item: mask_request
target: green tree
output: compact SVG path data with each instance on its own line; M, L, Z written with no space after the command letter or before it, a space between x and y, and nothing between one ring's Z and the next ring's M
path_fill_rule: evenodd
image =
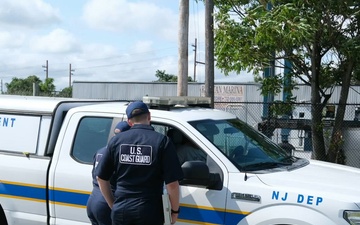
M50 96L52 96L55 90L55 85L53 84L54 80L53 78L49 78L42 82L39 77L38 78L36 75L32 75L24 79L14 77L10 83L5 83L5 85L7 89L7 94L18 95L33 95L33 85L34 83L38 85L39 87L39 95Z
M155 76L159 79L153 82L177 82L177 77L176 75L168 74L167 74L165 70L157 70L155 74ZM193 77L188 76L188 82L194 82L192 78Z
M168 74L164 71L166 70L157 70L155 74L155 76L159 79L154 82L177 82L177 76L170 74Z
M17 94L28 95L32 95L33 91L33 83L39 84L42 82L41 81L36 75L32 75L24 79L14 77L10 83L5 83L5 85L7 89L7 94Z
M239 72L245 70L254 71L255 81L261 82L263 94L276 94L280 92L285 79L284 75L280 73L270 77L262 77L262 71L276 61L275 66L284 69L285 67L284 60L288 60L292 63L292 67L286 67L291 71L287 75L292 81L291 85L295 85L295 81L311 86L312 122L313 157L320 160L342 163L337 159L341 154L339 145L347 97L351 81L355 81L359 78L360 48L360 22L359 1L346 0L342 1L332 0L325 1L313 0L274 0L270 2L262 0L214 0L218 10L215 16L218 26L215 30L215 52L217 66L226 74L232 71ZM328 151L326 151L323 129L322 112L332 94L334 85L341 85L340 97Z
M43 95L49 96L54 94L52 93L56 92L55 91L54 79L52 78L46 78L44 82L40 82L39 86L40 88L40 93Z
M58 97L72 97L72 87L67 87L63 89L58 93Z

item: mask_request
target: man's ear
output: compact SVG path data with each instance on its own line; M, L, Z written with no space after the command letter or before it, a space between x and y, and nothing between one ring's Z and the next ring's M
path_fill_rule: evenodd
M133 125L133 123L131 119L127 119L127 122L131 128Z

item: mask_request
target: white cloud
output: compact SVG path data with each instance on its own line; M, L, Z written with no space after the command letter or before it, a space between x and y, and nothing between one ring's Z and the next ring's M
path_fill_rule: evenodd
M7 26L15 25L30 28L38 28L38 26L43 26L52 24L60 21L59 12L50 5L46 3L41 0L1 0L0 6L0 24Z
M176 12L173 12L169 9L160 7L152 3L146 1L138 2L129 2L125 0L108 0L105 5L102 0L91 0L84 8L83 19L87 22L89 26L101 30L105 30L123 33L124 32L134 31L139 32L139 35L146 33L154 34L164 38L174 38L173 34L177 35L178 18Z
M69 59L71 62L88 63L92 65L94 65L94 61L96 65L98 60L102 61L106 60L106 62L109 58L113 58L114 56L118 56L118 52L115 46L102 43L100 44L94 43L90 43L82 46L82 52L75 55L71 55Z
M145 41L140 41L136 43L134 50L137 52L145 52L153 50L153 42L149 40Z
M47 35L40 37L33 38L33 39L30 44L31 49L38 52L57 53L65 53L79 51L81 48L80 44L72 34L65 30L61 29L56 29L52 31Z
M0 31L0 48L3 49L10 49L14 48L19 47L24 43L25 39L25 34L24 34L20 32L9 32L5 31L5 32Z

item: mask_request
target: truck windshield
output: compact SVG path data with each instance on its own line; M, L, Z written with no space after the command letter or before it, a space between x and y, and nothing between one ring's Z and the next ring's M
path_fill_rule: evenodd
M225 155L234 163L234 165L242 171L251 171L269 169L288 166L295 162L296 158L292 157L289 153L277 145L272 140L245 123L238 119L229 119L227 120L203 120L190 122L190 124L202 134L210 141Z

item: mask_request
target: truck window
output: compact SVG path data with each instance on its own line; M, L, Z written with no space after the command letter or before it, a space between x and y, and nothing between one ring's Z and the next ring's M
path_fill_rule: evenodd
M222 153L230 159L232 163L241 170L255 164L263 163L268 165L272 164L282 164L288 163L288 154L281 148L274 143L268 138L245 123L237 119L232 119L228 120L202 120L189 122L195 128L217 147Z
M154 130L169 137L175 146L175 150L178 156L179 161L181 165L188 161L202 161L207 165L212 176L219 176L221 181L221 182L217 183L215 187L211 187L217 190L221 190L224 175L221 169L212 158L208 156L206 152L200 147L196 143L191 137L187 135L180 129L176 127L170 125L155 123L150 124L154 127ZM181 182L181 186L192 186L201 187L191 184L182 184Z
M172 128L168 130L167 135L174 144L175 146L179 161L181 165L187 161L201 161L206 163L207 158L207 154L199 147L188 137L181 131L176 128Z
M78 161L84 163L92 163L95 152L99 149L107 145L109 135L110 135L113 118L101 117L86 117L81 120L77 129L73 145L72 153L72 157Z
M192 138L187 137L180 129L173 127L165 125L157 124L151 124L154 128L154 130L167 136L168 136L175 146L175 147L181 166L184 162L189 161L201 161L206 162L207 158L207 154L190 139Z
M166 133L169 128L169 126L164 125L160 124L156 124L152 123L151 125L154 129L155 131L164 135L166 135Z

